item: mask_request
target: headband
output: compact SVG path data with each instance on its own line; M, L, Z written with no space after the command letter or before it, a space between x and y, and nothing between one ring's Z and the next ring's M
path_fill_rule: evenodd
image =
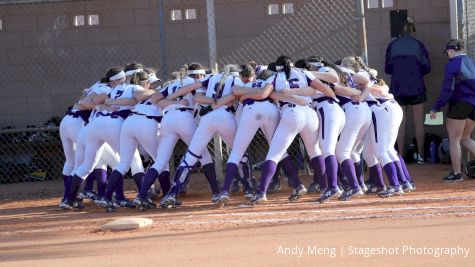
M206 71L202 69L200 70L189 70L187 71L187 75L198 74L206 75Z
M229 73L235 76L239 76L241 74L238 72L231 72Z
M276 70L279 71L284 69L284 66L280 65L276 65Z
M114 81L119 80L126 77L126 73L123 71L120 72L114 75L109 78L109 81Z
M142 69L137 69L135 70L130 70L126 72L125 73L126 76L129 76L134 74L138 72L142 72L144 70Z

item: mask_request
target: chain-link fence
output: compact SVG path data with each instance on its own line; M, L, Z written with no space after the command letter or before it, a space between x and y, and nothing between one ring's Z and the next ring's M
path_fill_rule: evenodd
M318 54L331 62L348 55L355 55L359 49L353 0L332 1L328 0L278 0L270 1L230 0L120 0L33 1L0 1L0 117L0 179L0 183L11 183L50 180L59 180L64 158L59 137L57 120L50 121L51 116L62 117L68 106L75 102L82 91L100 78L110 66L120 66L133 61L156 68L162 79L167 80L168 75L186 63L198 62L220 68L229 63L241 64L253 60L265 66L283 53L296 60ZM248 149L251 164L257 168L265 158L268 148L263 134L259 131ZM288 151L300 169L307 169L306 156L300 140L296 139ZM229 148L219 142L210 142L209 150L225 166ZM180 141L175 150L174 163L178 163L186 148ZM214 8L214 12L207 12L210 5ZM24 128L33 124L38 128ZM212 28L213 23L215 27L214 36Z

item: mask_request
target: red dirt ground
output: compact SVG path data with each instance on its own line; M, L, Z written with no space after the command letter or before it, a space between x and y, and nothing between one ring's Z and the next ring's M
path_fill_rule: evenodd
M290 203L286 200L290 191L286 188L277 194L268 195L269 203L254 207L248 206L242 196L233 196L229 206L219 209L212 207L203 179L194 179L189 187L195 190L184 199L183 207L169 210L157 209L141 213L135 210L121 210L109 215L93 204L86 202L86 209L81 212L66 212L57 208L58 198L23 200L0 200L0 266L202 266L282 266L286 265L311 266L367 266L372 263L378 266L475 266L475 180L467 178L462 183L446 184L441 182L441 178L448 173L449 165L410 165L410 170L417 183L417 191L398 197L383 199L372 196L364 196L347 202L333 201L323 204L314 203L318 195L307 195L300 202ZM143 217L155 220L151 227L134 231L116 232L102 232L98 230L101 225L114 219L128 216ZM436 248L460 248L455 255L432 255ZM292 255L282 253L284 248L304 249L302 254ZM403 253L403 249L411 246L415 249L426 250L426 254ZM0 187L0 193L5 195L7 191L18 190L18 185ZM387 253L383 255L364 255L364 248ZM322 255L311 254L313 248L322 248ZM463 248L471 251L461 253ZM135 194L129 191L129 198Z

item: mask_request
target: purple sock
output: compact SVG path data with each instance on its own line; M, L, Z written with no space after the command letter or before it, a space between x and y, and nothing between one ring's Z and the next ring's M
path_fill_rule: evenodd
M99 169L95 169L94 172L97 184L98 197L101 198L105 196L105 192L107 183L107 170Z
M358 161L360 162L354 163L354 164L356 176L358 181L359 185L362 185L364 183L363 168L363 160Z
M234 177L239 176L238 167L235 163L227 163L226 167L225 178L223 186L223 191L228 192L229 192L229 189Z
M147 193L152 184L154 184L155 181L158 175L158 174L157 170L153 168L149 168L144 177L143 182L141 186L139 191L139 195L140 199L145 200L148 198L148 194ZM162 190L164 190L163 187L162 185Z
M406 183L407 181L406 176L405 178L404 172L402 168L402 166L399 160L398 161L394 161L395 167L396 167L397 175L399 183Z
M139 191L143 182L144 177L144 173L140 172L135 174L132 177L136 185L137 189L137 191Z
M337 174L340 182L342 186L346 187L349 186L349 181L347 177L345 175L341 166L341 164L338 164L338 169Z
M302 184L298 176L298 172L297 169L291 159L290 156L285 157L287 158L282 159L280 163L284 172L288 178L289 179L289 183L295 188L296 188Z
M338 163L335 155L331 155L325 158L325 171L328 181L328 185L332 188L336 188L338 185ZM325 188L327 187L322 187Z
M396 168L394 163L392 162L387 164L383 167L383 168L388 178L390 185L394 187L399 185Z
M398 156L400 160L401 167L404 173L404 175L407 181L412 182L413 182L413 180L409 173L407 169L407 167L403 158L401 155L401 154L398 153Z
M72 201L76 200L78 192L80 188L84 181L83 179L76 175L75 175L71 177L70 187L69 191L69 195L67 198L68 200L72 200Z
M322 155L318 156L317 156L310 160L310 165L312 168L314 172L313 179L313 181L318 183L321 189L327 188L328 186L327 180L325 176L326 170L325 160L323 156Z
M277 163L271 160L267 160L264 164L262 170L261 178L259 187L258 192L260 194L266 194L268 187L272 179L272 178L276 171L277 167Z
M95 177L95 175L94 171L90 173L86 178L84 187L84 191L92 191L93 189Z
M211 190L213 194L219 194L219 187L216 175L215 166L214 168L214 163L210 163L203 166L202 167L203 171L208 182L210 186Z
M187 183L187 181L189 178L189 167L181 165L180 165L177 170L175 174L173 185L171 187L168 194L177 197L179 192L180 192L182 186Z
M171 184L170 183L170 172L168 171L163 171L158 177L159 182L162 190L162 194L165 195L170 189Z
M116 192L116 199L121 199L121 195L118 194L119 189L120 185L119 185L121 180L123 181L123 177L121 173L118 171L114 170L111 174L108 181L106 189L105 198L108 200L112 200L112 196L114 191ZM123 194L123 183L122 184L122 196Z
M380 164L376 164L376 165L369 168L369 181L376 186L380 187L384 187L384 181L382 173L382 169Z
M358 188L359 186L359 184L356 175L354 164L352 160L351 159L347 159L341 163L342 170L344 174L349 180L349 184L351 188Z
M124 178L123 175L121 179L119 179L115 192L115 199L119 200L123 200L127 198L125 196L124 185Z
M63 175L63 179L64 189L63 200L68 198L70 190L71 182L71 176Z

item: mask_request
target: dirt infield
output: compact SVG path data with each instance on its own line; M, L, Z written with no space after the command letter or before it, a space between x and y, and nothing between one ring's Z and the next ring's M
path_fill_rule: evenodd
M467 179L463 183L445 184L439 179L448 173L448 165L430 165L420 166L410 165L410 170L417 183L417 191L398 197L380 199L374 196L364 196L347 202L333 201L323 204L314 203L318 195L309 195L296 203L288 203L287 198L290 190L286 188L280 193L268 196L268 204L252 207L247 204L242 196L233 196L229 206L216 210L210 203L209 194L201 180L192 182L191 188L199 188L183 199L183 207L169 210L157 209L142 213L134 210L122 210L109 215L93 204L86 202L86 209L81 212L65 212L57 208L58 199L11 201L0 201L0 266L123 266L282 266L287 265L314 266L361 266L371 264L378 266L475 266L475 180ZM101 225L115 219L127 216L138 216L153 219L155 224L150 228L127 232L98 232Z

